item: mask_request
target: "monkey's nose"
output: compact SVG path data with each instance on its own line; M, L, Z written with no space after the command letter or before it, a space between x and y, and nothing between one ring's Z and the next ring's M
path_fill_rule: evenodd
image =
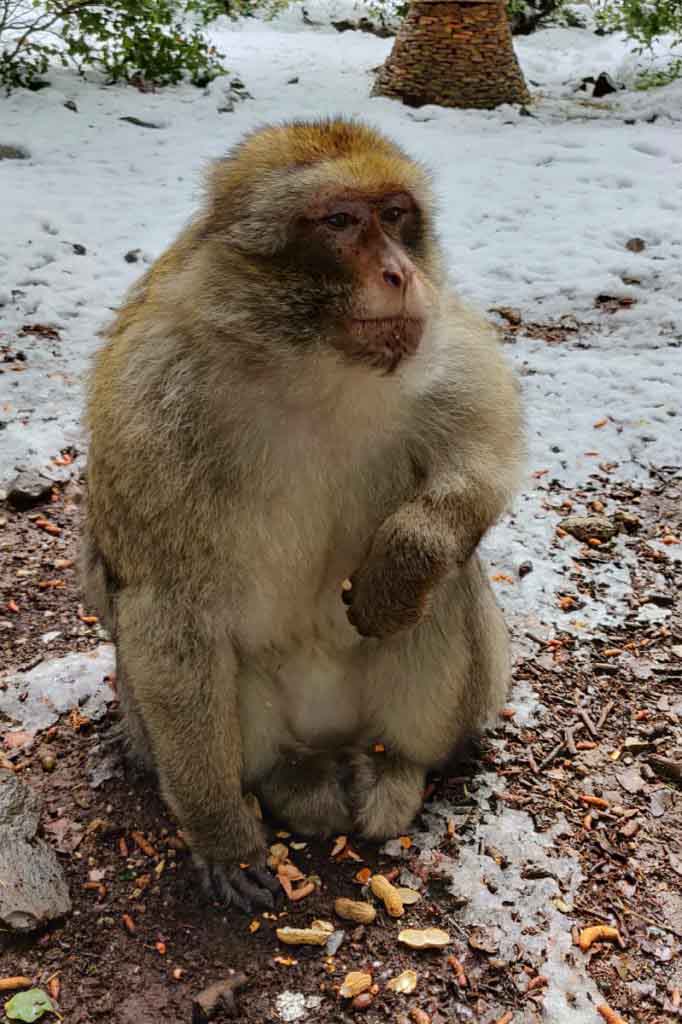
M401 289L404 287L405 281L404 275L398 271L393 271L385 270L383 273L383 277L386 284L397 289Z

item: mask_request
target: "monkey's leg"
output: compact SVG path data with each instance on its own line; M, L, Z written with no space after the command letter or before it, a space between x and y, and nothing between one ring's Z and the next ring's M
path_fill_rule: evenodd
M171 598L147 588L122 591L118 611L118 645L138 710L148 733L163 797L187 834L195 856L207 883L221 899L250 913L253 905L272 908L277 882L261 869L265 852L262 828L242 798L242 756L237 697L235 654L226 631L221 633L209 611L184 595ZM241 861L251 864L251 878L238 867Z
M395 837L406 832L421 807L425 784L425 768L397 755L383 754L379 756L358 754L353 761L354 776L352 790L355 809L354 828L368 839L378 841Z
M325 754L295 756L284 756L276 765L271 773L258 783L258 794L271 813L285 822L294 831L305 835L326 837L331 834L349 831L352 823L344 781L344 769L332 756Z
M368 647L360 669L364 673L367 715L375 736L385 745L386 754L371 759L376 779L362 764L356 775L357 826L365 835L377 838L404 831L421 804L425 771L443 765L456 747L463 741L476 734L502 706L510 676L509 647L505 623L477 558L472 558L445 581L435 594L430 615L415 627Z

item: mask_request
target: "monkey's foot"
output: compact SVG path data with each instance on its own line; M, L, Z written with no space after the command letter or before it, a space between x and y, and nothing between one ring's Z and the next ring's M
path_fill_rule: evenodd
M227 869L222 867L201 865L203 884L208 896L219 901L225 907L234 907L250 915L257 909L274 909L274 895L280 891L280 883L265 867L251 866L244 868L238 867Z
M353 823L346 792L340 777L341 770L331 758L320 756L306 759L295 765L280 762L272 774L259 783L258 793L273 815L286 823L289 829L302 835L324 837L349 831Z
M370 758L361 758L355 763L354 793L356 808L353 828L368 840L381 841L404 834L409 828L422 803L425 778L425 771L420 767L399 759L391 759L379 770Z

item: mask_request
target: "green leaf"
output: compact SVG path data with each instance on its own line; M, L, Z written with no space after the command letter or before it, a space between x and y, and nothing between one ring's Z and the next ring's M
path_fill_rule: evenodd
M19 993L7 1002L4 1007L5 1013L10 1020L16 1020L30 1023L37 1021L47 1012L56 1012L48 995L40 989L31 989Z

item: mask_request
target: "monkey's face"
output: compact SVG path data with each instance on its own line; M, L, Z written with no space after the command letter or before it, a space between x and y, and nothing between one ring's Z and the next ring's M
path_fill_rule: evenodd
M375 195L365 195L349 192L320 198L307 209L297 225L299 252L305 252L310 272L318 279L323 301L318 306L324 332L336 349L350 359L390 372L417 351L423 336L429 309L429 291L425 277L418 266L421 235L420 211L410 194L404 191L393 191Z

